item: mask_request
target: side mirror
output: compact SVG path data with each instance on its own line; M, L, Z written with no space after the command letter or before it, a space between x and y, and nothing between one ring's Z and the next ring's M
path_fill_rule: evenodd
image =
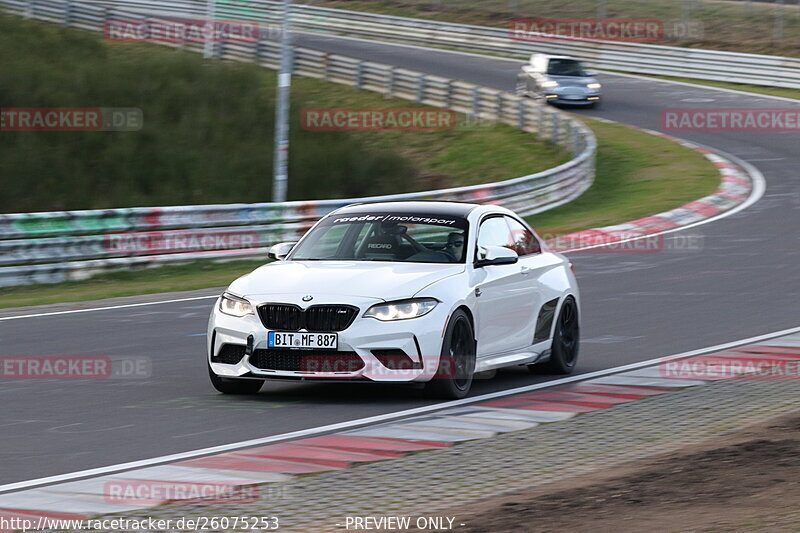
M295 246L296 242L283 242L275 245L271 247L268 253L268 258L280 261L284 260L286 256L290 253L294 246Z
M478 253L478 258L474 265L477 268L494 265L507 265L517 263L519 258L517 252L509 248L497 246L487 246L485 247L480 247Z

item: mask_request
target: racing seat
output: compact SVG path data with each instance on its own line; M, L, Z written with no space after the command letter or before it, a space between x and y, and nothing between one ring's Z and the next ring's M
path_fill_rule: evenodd
M384 231L380 228L375 228L370 236L368 236L362 246L361 256L366 259L383 260L396 260L398 253L399 243L397 235L390 234Z

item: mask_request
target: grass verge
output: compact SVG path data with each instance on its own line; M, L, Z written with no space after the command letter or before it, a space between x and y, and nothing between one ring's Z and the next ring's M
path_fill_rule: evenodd
M713 192L719 184L717 169L700 154L671 141L624 126L583 118L599 138L596 181L593 186L578 199L565 206L528 218L541 235L558 235L582 229L619 223L674 208ZM264 262L258 261L239 261L224 263L200 262L188 265L109 273L81 282L0 289L0 308L97 299L103 298L224 286Z

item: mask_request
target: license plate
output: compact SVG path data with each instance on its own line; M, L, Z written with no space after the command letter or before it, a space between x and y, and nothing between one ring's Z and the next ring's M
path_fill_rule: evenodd
M268 348L275 348L319 349L329 349L334 350L338 348L338 334L334 333L313 333L291 332L268 332Z

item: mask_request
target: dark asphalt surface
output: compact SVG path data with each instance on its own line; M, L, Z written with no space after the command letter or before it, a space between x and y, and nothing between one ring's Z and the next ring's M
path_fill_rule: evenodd
M211 299L198 301L0 322L0 355L106 355L150 357L153 375L146 379L65 381L0 381L1 404L0 483L9 483L294 431L429 404L419 390L403 387L332 385L267 384L256 398L221 397L209 385L204 360L204 335ZM768 185L764 199L736 216L686 231L704 236L703 250L654 253L585 253L574 256L583 298L583 341L579 372L587 372L731 341L795 326L800 322L800 246L799 135L768 133L681 133L683 137L735 155L756 165L764 174ZM613 75L601 75L607 99L600 110L578 112L658 130L660 109L680 107L798 107L796 103ZM298 44L512 90L519 62L304 35ZM476 381L473 395L529 384L544 379L516 369L500 372L495 379Z

